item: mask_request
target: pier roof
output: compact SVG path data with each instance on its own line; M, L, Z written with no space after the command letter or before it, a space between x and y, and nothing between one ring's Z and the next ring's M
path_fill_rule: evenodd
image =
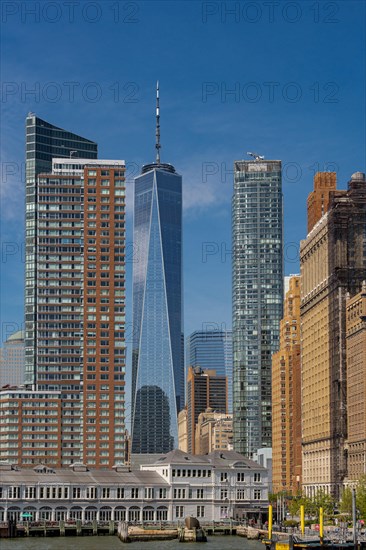
M36 471L32 469L22 469L1 471L1 480L2 484L18 483L23 483L27 485L43 484L73 484L122 485L150 485L169 486L166 481L158 472L140 470L119 472L112 470L97 470L75 471L68 468L62 469L54 469L52 473L48 472L42 473Z

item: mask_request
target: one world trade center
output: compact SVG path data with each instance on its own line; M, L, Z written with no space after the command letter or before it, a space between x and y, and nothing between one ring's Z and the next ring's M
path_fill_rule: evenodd
M178 447L178 428L177 415L184 405L184 352L182 286L182 178L171 164L160 163L160 132L159 87L157 85L156 128L156 162L143 166L141 174L135 178L134 199L134 251L133 274L133 338L132 373L132 453L165 453Z

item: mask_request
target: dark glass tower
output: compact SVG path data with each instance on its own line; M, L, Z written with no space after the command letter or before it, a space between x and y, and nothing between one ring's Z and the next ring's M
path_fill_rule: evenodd
M37 315L37 268L39 240L38 217L37 213L39 192L37 178L40 173L52 173L52 159L64 157L97 159L97 144L89 140L55 126L39 118L30 112L26 119L26 260L25 283L25 384L36 384L37 352L37 335L36 331Z
M160 163L159 108L157 95L157 158L155 163L144 166L141 175L135 178L134 227L134 240L135 260L133 266L133 324L132 397L133 420L132 429L132 453L164 453L178 446L178 432L177 415L184 404L184 351L182 293L182 177L178 175L172 165Z
M232 207L233 226L233 415L234 449L250 458L259 447L271 447L271 382L272 354L279 349L279 329L283 311L283 209L281 171L281 161L266 161L257 155L254 161L235 161L234 166L234 190Z

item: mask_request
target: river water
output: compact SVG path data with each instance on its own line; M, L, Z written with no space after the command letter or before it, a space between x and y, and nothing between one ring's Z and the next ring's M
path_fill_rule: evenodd
M144 542L133 542L127 546L119 540L117 536L89 536L87 537L62 537L48 538L38 537L11 539L1 539L0 546L1 550L128 550L189 550L202 548L200 550L263 550L263 545L257 541L249 541L245 538L234 536L210 536L207 543L181 543L177 540L168 541Z

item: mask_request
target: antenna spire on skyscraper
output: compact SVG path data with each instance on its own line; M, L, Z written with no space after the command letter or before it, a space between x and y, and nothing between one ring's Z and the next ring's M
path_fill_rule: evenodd
M156 163L160 165L160 150L161 146L160 141L160 119L159 98L159 81L157 81L156 92L156 146L155 144L156 152Z

